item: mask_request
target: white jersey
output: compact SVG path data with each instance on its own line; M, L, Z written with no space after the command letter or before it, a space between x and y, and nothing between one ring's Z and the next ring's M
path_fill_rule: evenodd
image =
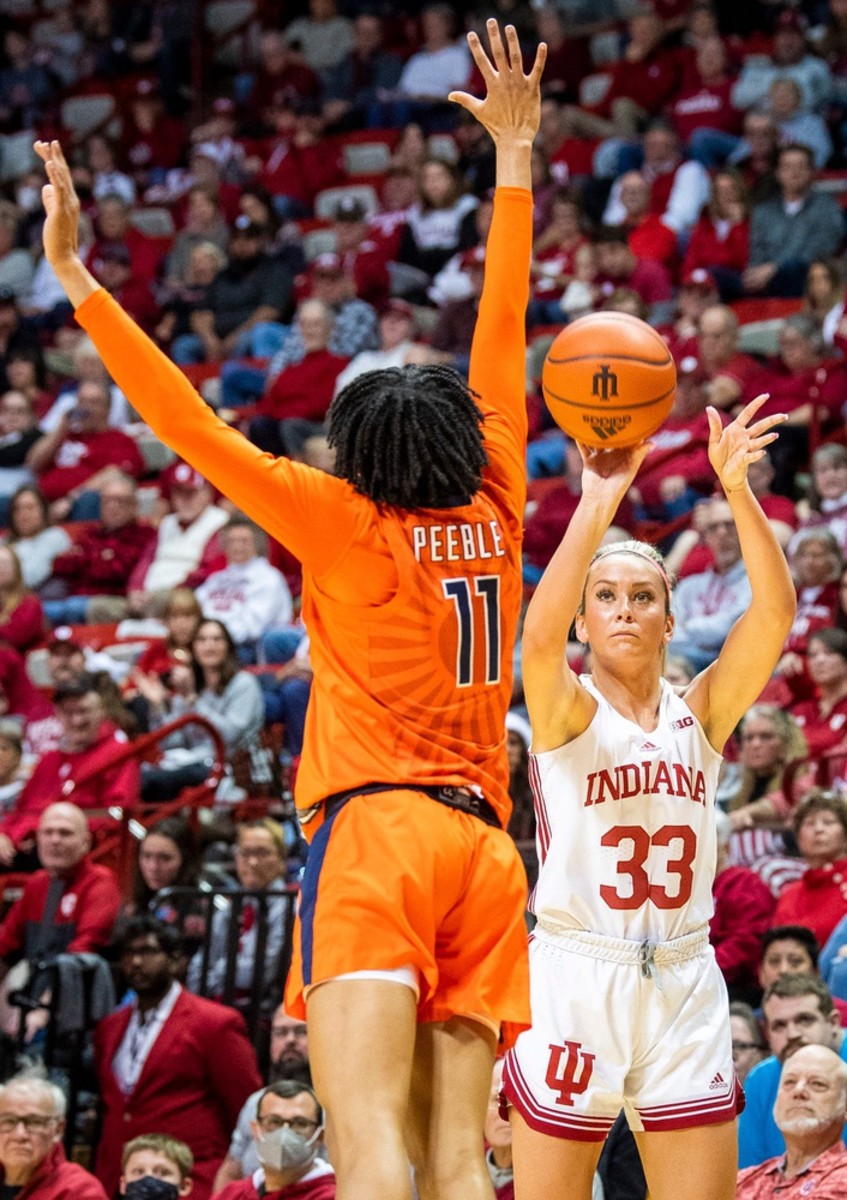
M540 921L623 939L662 942L688 934L707 924L713 912L712 885L716 867L715 798L721 755L709 744L704 731L685 703L663 679L657 728L649 734L621 714L599 693L588 675L580 678L599 706L588 728L574 740L556 749L530 756L530 776L536 805L540 875L529 905Z

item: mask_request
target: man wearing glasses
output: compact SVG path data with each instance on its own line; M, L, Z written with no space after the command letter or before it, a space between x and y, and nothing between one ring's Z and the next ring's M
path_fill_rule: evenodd
M24 1074L12 1078L0 1088L0 1184L5 1197L14 1197L25 1190L28 1200L106 1200L106 1194L98 1180L80 1166L66 1160L61 1140L65 1125L66 1099L60 1088L42 1079Z
M95 1066L103 1105L103 1127L97 1150L96 1173L110 1197L115 1194L121 1173L121 1151L125 1142L143 1134L162 1133L186 1142L195 1158L193 1200L208 1200L213 1178L226 1153L230 1132L248 1095L262 1085L254 1051L249 1042L242 1017L232 1009L191 994L175 980L181 959L181 940L176 930L146 913L129 919L121 947L121 964L127 983L135 994L134 1002L107 1016L96 1028L94 1039Z
M334 1200L337 1188L332 1166L317 1156L323 1139L324 1123L323 1111L311 1087L295 1080L281 1080L265 1089L260 1096L252 1131L260 1168L247 1178L230 1183L216 1195L215 1200L289 1200Z

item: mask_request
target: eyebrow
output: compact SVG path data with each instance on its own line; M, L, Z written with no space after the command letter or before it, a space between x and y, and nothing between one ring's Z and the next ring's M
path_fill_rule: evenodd
M656 587L655 581L651 579L633 582L630 586L634 588L647 586L650 587ZM593 586L597 586L604 583L614 586L620 586L617 582L609 579L602 578L595 581Z

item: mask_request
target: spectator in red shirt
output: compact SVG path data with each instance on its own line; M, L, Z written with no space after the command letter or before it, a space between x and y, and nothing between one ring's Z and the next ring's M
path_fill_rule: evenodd
M675 52L664 47L665 28L662 20L652 9L641 9L628 20L629 41L623 57L613 66L610 87L597 112L590 112L575 106L567 107L567 116L575 136L632 138L648 116L660 113L680 84L680 62Z
M6 643L23 655L42 641L47 628L40 600L27 589L23 582L19 560L12 546L0 546L0 642Z
M787 885L780 894L772 923L776 925L799 924L811 929L820 946L824 945L835 927L847 912L847 804L833 793L812 791L797 805L792 823L799 850L808 868L800 879Z
M276 29L267 29L262 32L259 42L259 69L255 72L253 84L245 105L246 115L259 128L272 128L274 123L271 110L287 98L318 98L321 91L320 82L315 72L302 61L302 57L290 47L284 33Z
M670 275L666 267L653 260L636 258L629 245L627 230L616 226L601 226L595 238L598 264L598 283L602 292L607 295L620 286L634 290L647 307L651 324L661 324L672 315L672 285Z
M275 455L290 454L303 440L305 423L319 430L334 395L336 379L350 359L331 353L328 348L333 324L333 313L321 300L304 300L298 308L296 320L307 352L302 359L285 367L274 380L260 402L257 415L250 423L250 438L259 447Z
M714 914L710 924L710 941L715 950L716 960L726 982L731 1000L753 1001L759 997L757 978L761 949L761 940L771 924L777 900L762 879L750 867L730 865L731 823L725 813L718 811L716 815L717 843L717 866L713 886Z
M568 22L563 13L555 5L546 4L535 10L535 31L538 39L547 43L547 52L542 89L543 96L554 96L564 102L579 103L579 84L593 69L588 38L584 36L574 36L568 33Z
M620 197L625 215L621 225L627 230L629 247L637 259L650 259L661 263L673 274L678 264L677 235L654 213L650 211L650 186L641 172L633 170L625 173L620 180Z
M78 389L76 408L63 416L52 431L43 435L30 451L28 463L38 476L40 490L51 505L52 520L96 518L99 514L99 490L117 469L136 479L143 475L146 467L136 444L126 433L108 426L111 398L109 386L96 382L83 382Z
M274 195L276 212L282 219L304 217L311 214L315 197L321 190L343 183L344 173L339 142L324 135L324 124L319 100L315 97L283 98L271 108L275 135L266 143L262 159L257 163L248 159L246 167L258 166L257 181Z
M57 689L54 698L57 714L64 730L60 749L49 751L40 758L18 801L0 823L0 864L9 869L14 862L15 867L31 865L36 830L42 813L58 796L66 796L82 809L106 809L112 805L123 806L137 802L139 795L139 774L137 761L129 759L114 767L108 765L126 745L126 737L104 718L103 704L92 676L82 676L79 680ZM24 854L16 860L19 850Z
M100 495L101 516L98 522L80 532L69 549L54 560L52 571L54 579L66 589L66 598L45 601L45 613L53 625L74 624L97 619L96 598L101 595L111 596L125 594L131 572L157 535L152 527L139 522L135 482L128 476L118 472L103 484Z
M794 699L808 696L812 689L806 670L806 655L809 637L817 631L834 625L838 606L838 579L842 564L838 543L833 533L823 525L800 531L793 539L790 550L791 567L797 592L797 609L782 655L775 672L787 682Z
M36 842L41 867L28 878L21 896L13 905L0 926L0 979L4 978L11 966L22 957L33 964L60 953L102 953L109 945L121 903L121 895L114 872L110 868L90 862L91 838L85 813L73 803L57 802L45 809L38 823Z
M155 81L145 77L137 80L129 105L129 111L125 119L121 138L123 153L137 185L142 192L149 185L163 182L166 172L180 165L186 149L186 129L182 120L166 112L159 89Z
M811 757L818 760L829 750L847 740L847 632L837 628L826 628L818 630L809 637L806 656L806 666L810 680L816 690L816 696L793 705L791 712L804 734Z
M333 214L333 230L335 237L335 251L342 259L345 272L353 276L356 296L377 307L388 298L390 286L385 247L370 236L365 206L355 196L345 195L338 201Z
M696 347L691 350L695 373L708 384L708 403L720 409L729 409L739 402L749 387L749 382L760 370L760 365L750 356L738 351L739 327L737 318L731 309L723 305L716 305L704 311L700 319Z
M8 1080L0 1089L0 1183L7 1194L19 1195L26 1200L108 1200L100 1182L79 1165L66 1160L62 1144L65 1125L66 1099L60 1087L48 1081L23 1074Z
M726 167L713 176L711 198L694 228L684 257L683 271L687 273L697 269L708 270L715 278L723 301L737 299L741 294L741 277L749 258L749 205L744 182L736 170Z
M106 245L122 245L129 249L133 280L149 284L156 278L161 255L158 243L130 224L130 205L118 195L103 196L97 205L95 223L96 238L86 258L86 265L93 270L93 264L101 255Z
M282 1080L267 1087L260 1096L252 1129L261 1168L256 1174L228 1184L216 1195L215 1200L295 1200L334 1200L336 1189L335 1175L330 1165L315 1155L323 1139L324 1113L310 1086L295 1080Z
M119 243L105 244L91 260L91 270L97 280L127 311L134 320L148 333L154 328L159 318L159 308L147 282L133 277L131 254L128 247Z
M696 341L699 330L699 323L703 313L718 301L718 291L716 282L711 272L703 268L696 268L683 274L677 299L678 315L674 323L659 329L677 363L696 354Z
M711 151L714 134L730 135L731 141L720 139L721 145L734 146L741 129L742 113L731 104L730 95L733 82L726 48L720 36L713 36L703 40L697 48L695 62L695 77L680 90L669 106L669 115L683 145L687 147L688 155L709 169L721 164L725 156Z
M681 237L686 237L695 225L710 195L711 183L707 170L698 161L684 159L678 137L672 126L663 120L654 120L643 136L643 160L640 168L650 187L650 208L664 223ZM620 195L621 176L613 182L603 214L603 222L614 224L623 221L625 214Z

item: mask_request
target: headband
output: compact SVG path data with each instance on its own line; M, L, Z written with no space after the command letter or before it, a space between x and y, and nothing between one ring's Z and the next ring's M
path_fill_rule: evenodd
M612 543L607 547L602 548L595 556L591 565L593 566L603 558L614 553L624 553L640 557L654 567L659 574L665 586L669 598L672 590L669 577L662 563L650 555L635 547Z

